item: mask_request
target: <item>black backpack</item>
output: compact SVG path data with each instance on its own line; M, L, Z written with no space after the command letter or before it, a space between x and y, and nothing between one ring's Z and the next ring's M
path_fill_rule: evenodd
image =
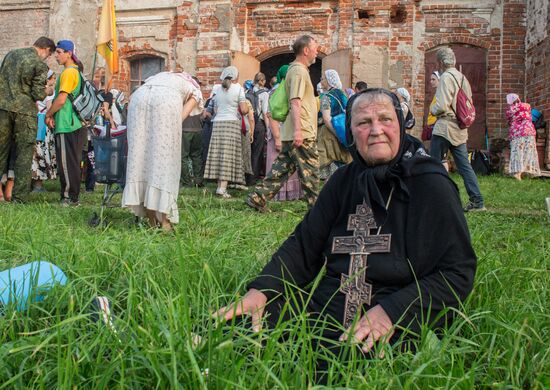
M245 92L245 96L247 100L249 100L253 108L254 112L254 117L255 123L259 123L258 122L260 118L261 108L258 107L259 103L259 95L264 92L268 92L268 90L264 88L262 88L255 92L253 91L253 87Z
M471 165L475 173L479 175L490 175L491 171L490 161L488 155L482 151L476 149L472 154L471 161Z

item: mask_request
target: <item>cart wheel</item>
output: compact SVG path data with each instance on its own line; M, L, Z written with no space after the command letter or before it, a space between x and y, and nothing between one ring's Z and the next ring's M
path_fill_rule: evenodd
M97 213L95 211L90 218L88 222L88 225L91 227L95 227L99 226L100 222L100 219Z

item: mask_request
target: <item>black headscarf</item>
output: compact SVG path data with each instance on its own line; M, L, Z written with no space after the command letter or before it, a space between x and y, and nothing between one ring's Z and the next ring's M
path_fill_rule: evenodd
M396 95L388 90L377 88L370 88L352 96L348 102L346 109L346 135L350 151L355 161L364 169L358 178L361 191L366 203L371 207L376 221L379 226L383 225L387 217L386 202L380 188L393 188L395 196L405 201L409 199L408 189L404 182L403 178L430 173L436 173L448 177L447 172L439 160L430 157L419 140L407 134L405 130L405 122L400 104ZM365 94L382 94L388 96L391 100L398 119L400 130L400 139L398 153L389 163L371 166L367 165L365 161L357 150L351 128L352 107L355 100L360 96Z

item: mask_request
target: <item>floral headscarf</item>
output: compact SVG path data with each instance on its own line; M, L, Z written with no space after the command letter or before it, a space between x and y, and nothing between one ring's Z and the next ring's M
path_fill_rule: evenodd
M342 84L339 76L336 70L330 69L329 69L325 71L325 76L327 80L329 86L332 88L342 89Z

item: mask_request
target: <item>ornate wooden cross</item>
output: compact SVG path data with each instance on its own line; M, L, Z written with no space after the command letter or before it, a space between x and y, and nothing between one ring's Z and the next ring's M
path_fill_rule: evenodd
M347 329L352 323L358 310L363 303L370 305L372 292L372 285L366 282L367 256L372 253L386 253L390 251L391 238L391 234L382 234L370 235L370 230L377 227L371 208L365 203L357 205L356 214L350 214L348 221L347 230L353 230L354 236L334 237L332 248L332 253L337 254L350 254L350 260L348 275L343 274L341 277L341 284L340 291L346 295L344 315L344 325Z

